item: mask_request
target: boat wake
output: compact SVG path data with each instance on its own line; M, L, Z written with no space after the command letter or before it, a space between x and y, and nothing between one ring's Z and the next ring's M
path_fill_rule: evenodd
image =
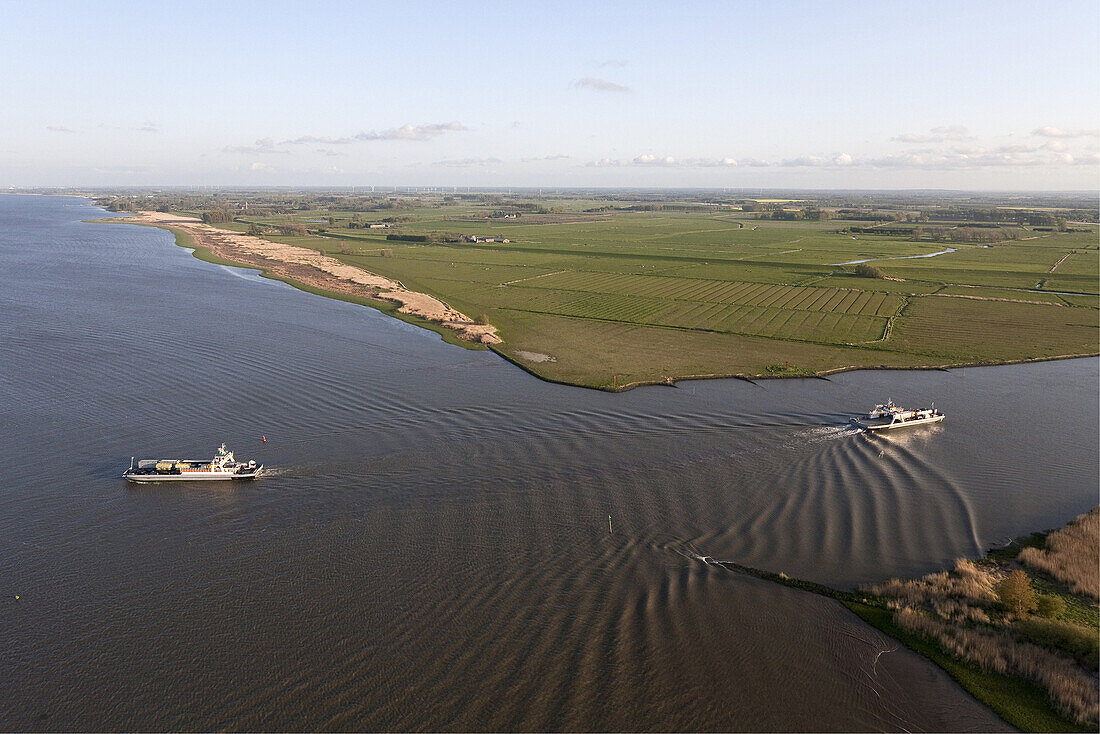
M799 432L798 438L815 443L839 440L853 437L863 433L863 429L853 424L849 424L823 426L815 427Z

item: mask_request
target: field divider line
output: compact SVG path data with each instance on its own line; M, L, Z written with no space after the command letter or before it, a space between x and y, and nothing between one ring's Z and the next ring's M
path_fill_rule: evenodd
M499 284L499 287L520 283L536 279L573 271L565 270L560 270L554 272L542 274L537 276L533 276L526 278L510 281Z
M777 252L762 253L747 255L736 259L741 262L751 261L753 258L762 257L769 257L795 253L803 251L803 248L794 249Z
M1056 268L1064 262L1068 258L1075 253L1071 252L1065 254L1052 266L1048 272L1051 273L1055 272Z
M888 333L883 339L860 343L836 342L786 336L774 336L755 331L744 330L740 331L716 328L682 326L673 324L648 321L632 321L609 317L591 316L511 306L500 306L499 309L527 313L531 313L576 320L626 325L639 328L652 328L694 333L707 333L758 338L778 341L813 344L827 347L850 348L863 348L863 344L874 344L888 338ZM865 348L888 352L892 350L872 346ZM815 314L828 315L824 312L802 312L811 315Z
M902 301L898 308L887 319L882 338L873 340L851 343L855 346L863 346L873 344L885 343L889 340L896 320L910 303L909 297L902 297ZM869 315L873 318L882 318L877 315Z

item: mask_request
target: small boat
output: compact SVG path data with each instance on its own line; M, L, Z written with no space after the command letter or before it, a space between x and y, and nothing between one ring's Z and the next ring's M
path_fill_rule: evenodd
M130 468L126 470L122 476L129 481L140 483L175 481L248 480L257 478L263 470L263 465L259 465L254 461L238 462L224 444L219 447L212 461L164 459L145 459L135 462L132 456Z
M900 408L891 400L884 404L876 405L874 409L866 415L851 418L851 422L868 431L886 430L941 422L945 416L942 412L936 410L933 403L932 408L911 410Z

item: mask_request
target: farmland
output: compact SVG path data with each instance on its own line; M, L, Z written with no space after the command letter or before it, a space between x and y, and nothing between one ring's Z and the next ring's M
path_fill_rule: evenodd
M309 248L435 296L472 318L484 316L505 340L493 349L543 378L602 388L696 376L813 374L854 367L935 366L990 363L1096 353L1098 349L1098 239L1096 224L1037 226L1020 219L978 226L939 221L917 206L896 211L894 218L923 216L919 226L807 217L827 207L813 202L760 204L784 217L806 214L804 219L780 220L736 204L616 202L576 195L547 201L516 198L490 201L423 196L374 211L315 204L289 212L238 209L219 226ZM880 277L858 277L854 261L870 261ZM176 206L181 212L202 215L203 208Z

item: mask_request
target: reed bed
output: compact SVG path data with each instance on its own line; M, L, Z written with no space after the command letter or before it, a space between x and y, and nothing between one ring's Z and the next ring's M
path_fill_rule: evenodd
M1094 628L1059 619L1066 612L1065 598L1057 591L1037 596L1026 573L1011 562L957 560L953 568L912 580L893 579L861 589L885 601L899 627L939 646L944 652L987 671L1026 679L1045 691L1054 709L1080 725L1095 726L1100 722L1100 690L1097 675L1097 648ZM1066 583L1075 594L1095 596L1098 551L1097 544L1100 511L1099 507L1047 538L1046 549L1026 548L1028 565ZM1015 581L1016 594L1026 590L1035 603L1023 608L1012 603L1014 593L1006 579ZM1046 599L1046 618L1033 616L1026 611L1042 610Z
M1030 547L1023 550L1017 559L1026 566L1048 574L1069 587L1074 593L1086 595L1095 600L1100 598L1100 508L1099 506L1077 518L1064 528L1048 535L1044 549Z
M1035 683L1045 690L1057 709L1065 715L1082 724L1095 725L1100 721L1100 695L1097 678L1080 667L1071 659L1030 643L1020 641L1008 632L964 627L940 621L910 607L904 607L895 614L895 622L904 629L936 642L949 652L986 670L1023 677Z
M997 575L966 559L958 559L953 570L930 574L920 579L910 580L891 579L885 582L867 587L865 591L888 600L888 606L896 610L908 607L926 607L942 618L955 620L988 623L990 618L986 610L999 601L994 588L999 580Z

